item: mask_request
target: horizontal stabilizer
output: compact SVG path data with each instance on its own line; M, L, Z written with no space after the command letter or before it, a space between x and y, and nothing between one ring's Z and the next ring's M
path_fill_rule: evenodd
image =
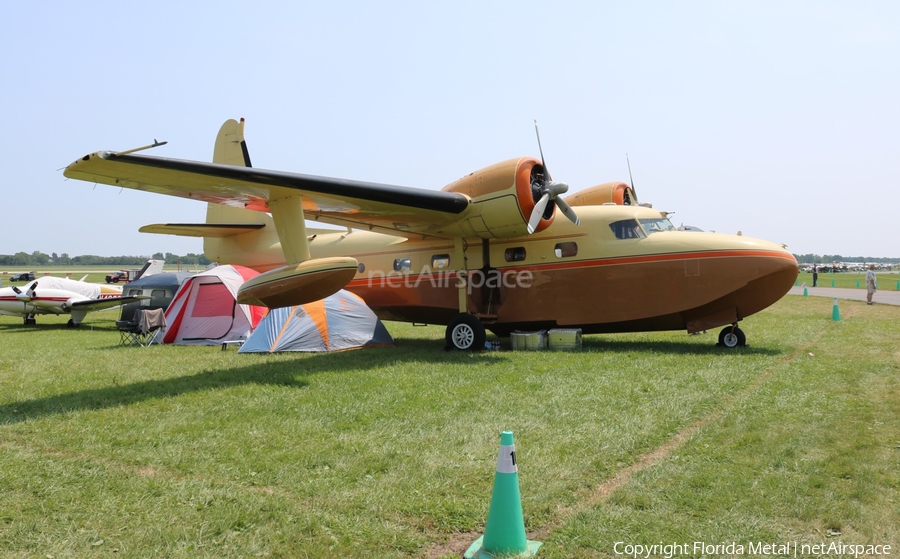
M279 308L304 304L324 298L338 291L350 282L357 273L358 261L351 257L332 257L309 260L296 264L290 264L261 274L244 283L238 290L237 299L238 303L264 306L270 308Z
M168 223L166 224L152 224L141 227L138 232L147 233L164 234L191 237L201 237L222 238L255 231L264 228L266 224L260 223L242 223L236 224L214 223L200 223L196 224L186 223Z

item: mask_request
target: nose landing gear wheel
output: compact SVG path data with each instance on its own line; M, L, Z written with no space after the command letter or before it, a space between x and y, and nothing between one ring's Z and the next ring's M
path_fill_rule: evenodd
M746 345L746 336L740 328L730 326L725 328L720 332L718 340L718 345L728 348L732 348Z
M446 346L447 350L453 349L467 351L482 349L484 347L486 336L485 328L477 318L471 315L465 314L460 314L447 326L445 338Z

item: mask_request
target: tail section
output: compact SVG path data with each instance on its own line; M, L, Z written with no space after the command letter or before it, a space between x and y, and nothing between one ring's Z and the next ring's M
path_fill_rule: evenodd
M244 137L244 120L242 117L240 122L230 119L223 124L218 133L215 143L212 162L215 163L247 167L252 167L248 151Z
M172 223L148 225L140 228L140 232L204 238L204 254L209 260L223 264L236 264L263 271L283 265L285 261L272 218L266 213L218 204L209 203L205 223ZM220 129L215 142L212 162L222 164L251 167L251 161L244 137L244 118L239 122L233 119L226 121Z
M238 302L242 304L255 304L274 308L308 303L328 296L345 286L356 275L358 263L354 257L310 258L301 194L285 189L275 189L276 195L271 191L267 210L272 214L209 202L205 224L159 224L142 227L140 231L202 237L204 241L204 253L211 261L245 266L264 273L244 283L238 291ZM216 137L212 162L218 164L251 167L250 159L244 138L244 120L229 120L224 123Z
M162 273L164 268L165 260L155 259L149 259L137 273L131 281L152 275Z
M216 262L242 265L261 271L283 265L283 257L271 217L267 214L242 208L210 203L207 208L206 224L220 226L233 233L225 235L204 235L204 252L207 258ZM244 118L240 122L230 119L223 124L219 131L215 142L212 163L252 167L244 135Z

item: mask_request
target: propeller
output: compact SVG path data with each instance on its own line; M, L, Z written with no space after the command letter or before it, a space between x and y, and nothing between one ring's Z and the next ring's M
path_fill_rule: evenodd
M544 169L544 176L535 194L541 194L530 216L527 229L529 234L535 231L541 220L549 202L553 201L558 209L571 221L576 225L580 225L580 221L573 209L559 196L568 191L568 183L552 181L545 165L544 160L537 122L534 121L537 139L541 156L541 163Z
M29 287L24 294L21 290L14 286L12 288L18 301L25 303L30 302L32 298L35 294L34 291L37 285L37 281Z

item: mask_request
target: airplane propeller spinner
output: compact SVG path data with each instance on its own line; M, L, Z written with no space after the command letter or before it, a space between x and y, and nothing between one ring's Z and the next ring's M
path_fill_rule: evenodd
M37 281L29 287L25 293L22 293L17 287L13 286L13 290L15 294L17 300L21 302L26 303L30 302L34 295L37 284Z
M560 195L568 192L569 184L562 182L552 181L545 165L537 123L535 119L535 128L541 159L541 163L544 170L544 177L540 184L534 184L535 197L540 195L530 216L527 229L529 234L534 233L544 215L548 202L553 201L563 214L576 225L580 225L580 220L573 210Z

